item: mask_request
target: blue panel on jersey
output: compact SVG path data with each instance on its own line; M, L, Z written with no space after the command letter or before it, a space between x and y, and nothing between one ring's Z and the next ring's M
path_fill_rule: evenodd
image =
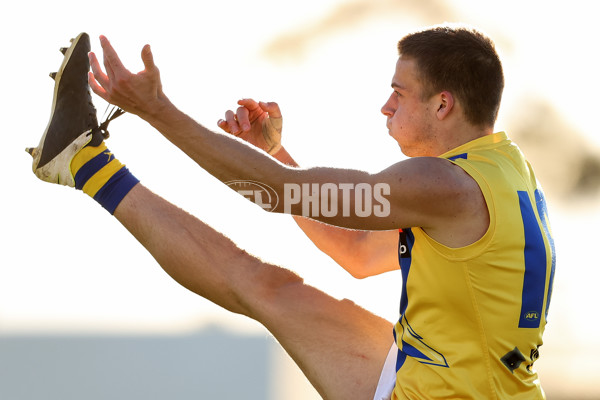
M408 300L406 287L412 259L411 255L414 242L414 235L410 229L404 229L399 232L398 254L398 258L401 270L402 278L402 288L400 306L400 318L401 320L408 304ZM407 355L399 350L396 362L396 371L400 370L406 359ZM394 332L394 339L397 344L395 329Z
M402 345L403 345L402 349L401 351L405 353L407 355L411 357L419 359L419 361L423 360L432 361L431 359L411 345L403 341Z
M554 276L555 271L556 261L555 244L550 232L548 224L548 213L544 195L542 191L537 188L535 192L536 205L538 210L538 214L540 217L544 231L551 247L552 252L550 280L548 288L547 299L545 312L545 316L547 320L547 317L552 293Z
M453 161L457 159L467 159L468 157L468 153L463 153L458 155L450 157L447 159Z
M414 244L414 235L410 229L403 229L400 233L398 248L398 254L402 277L402 289L400 307L400 314L404 314L408 304L406 285L411 265L412 257L412 248Z
M538 328L540 324L543 306L543 301L545 292L546 272L546 249L541 230L536 218L531 201L527 192L519 190L518 194L524 229L525 243L524 254L525 268L523 286L521 311L519 323L519 328Z
M398 351L396 363L396 372L398 372L403 365L406 360L407 355L401 351Z

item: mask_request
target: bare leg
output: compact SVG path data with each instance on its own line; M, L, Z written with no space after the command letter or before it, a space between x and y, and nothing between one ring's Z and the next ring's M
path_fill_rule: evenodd
M139 184L121 201L114 215L147 249L167 273L183 286L232 312L245 315L262 323L276 338L299 366L324 399L372 399L384 361L392 343L392 324L346 300L339 300L303 283L302 279L291 271L265 263L238 248L232 241L189 214L166 201Z

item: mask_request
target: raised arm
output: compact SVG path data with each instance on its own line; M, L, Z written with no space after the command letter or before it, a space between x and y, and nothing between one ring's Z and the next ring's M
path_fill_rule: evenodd
M473 198L473 194L480 194L477 184L460 169L445 160L431 157L410 159L396 164L377 174L353 170L326 168L299 169L287 166L238 139L229 135L212 132L176 108L163 93L158 69L155 65L149 46L144 47L142 54L145 70L135 75L127 70L106 38L102 37L101 42L104 52L105 74L101 69L97 58L91 52L90 59L93 72L90 76L90 85L95 93L107 101L141 117L153 126L206 170L221 181L246 180L257 181L272 187L283 200L275 211L305 216L341 227L366 230L391 230L403 227L423 226L434 238L442 236L453 241L457 234L448 230L471 211L474 202L481 202L482 198ZM464 229L466 234L472 230Z

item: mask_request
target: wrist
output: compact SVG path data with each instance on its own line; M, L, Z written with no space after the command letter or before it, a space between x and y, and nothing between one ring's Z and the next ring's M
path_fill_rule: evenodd
M277 160L284 164L295 167L299 167L298 163L295 161L283 146L281 146L272 156Z
M154 126L165 124L169 118L179 111L170 101L165 95L161 93L152 104L147 107L145 111L138 113L138 116Z
M180 128L182 121L189 117L180 110L166 98L159 100L143 114L139 114L140 117L151 125L164 135L168 134L169 130Z
M270 155L275 156L275 154L279 153L282 148L282 145L279 143L275 145L268 149L266 149L266 152Z

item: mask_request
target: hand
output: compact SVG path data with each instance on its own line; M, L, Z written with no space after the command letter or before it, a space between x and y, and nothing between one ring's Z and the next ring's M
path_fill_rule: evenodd
M225 120L222 119L218 121L218 126L226 132L234 135L263 150L272 155L278 152L281 148L282 122L282 117L278 104L274 102L257 102L251 99L243 99L238 101L239 107L235 113L229 109L225 115Z
M105 74L102 70L95 54L90 51L89 56L92 71L88 75L88 81L92 91L108 102L117 106L128 112L135 114L145 119L158 114L164 106L170 104L163 92L159 71L154 63L152 53L149 45L145 45L140 55L146 69L134 75L123 65L116 52L106 37L100 35L100 42L103 50Z

